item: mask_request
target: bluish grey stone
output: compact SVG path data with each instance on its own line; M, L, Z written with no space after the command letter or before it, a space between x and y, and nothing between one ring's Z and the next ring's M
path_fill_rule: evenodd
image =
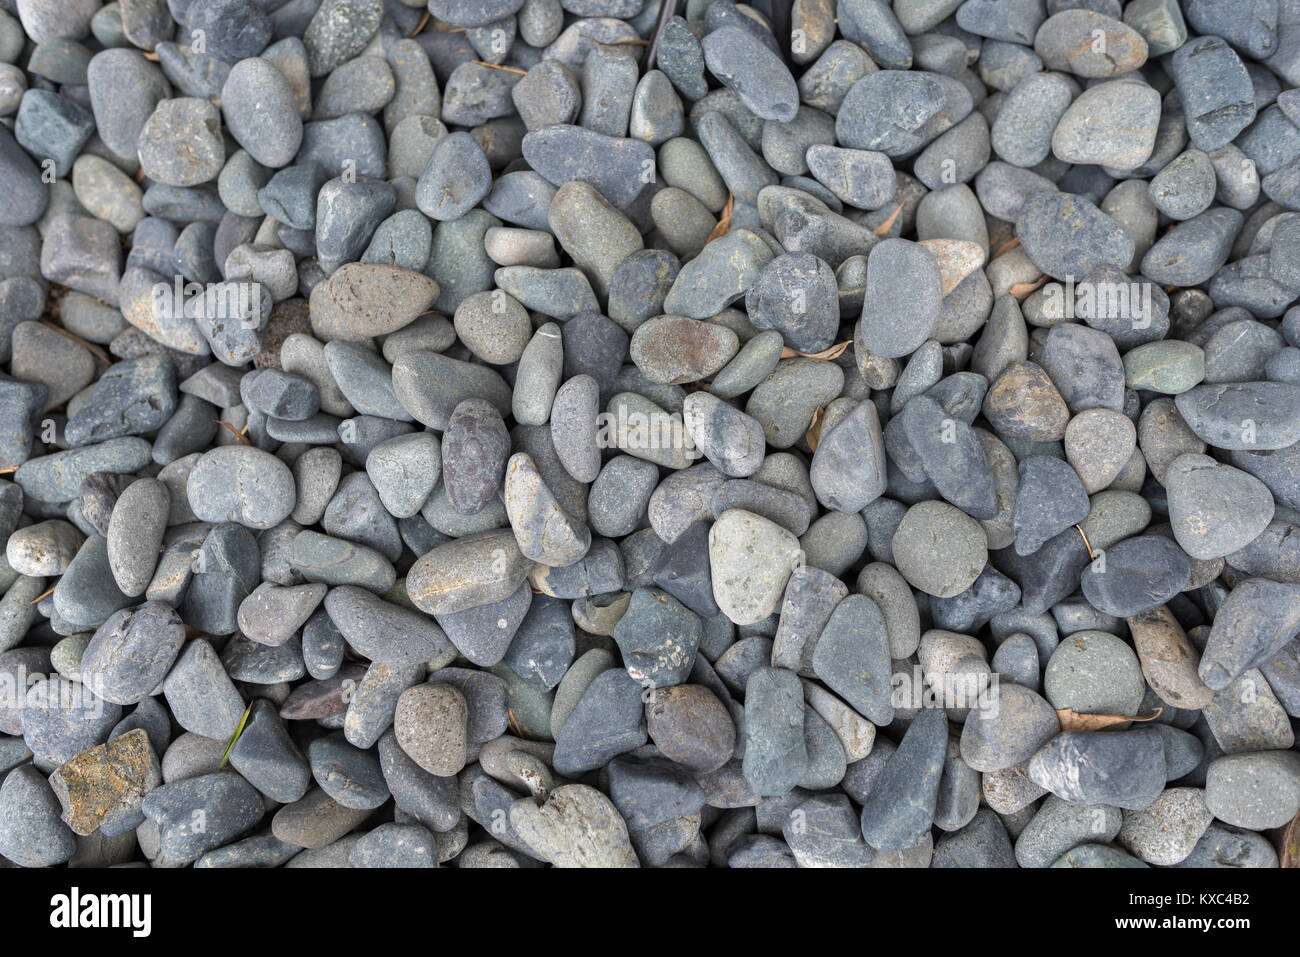
M861 820L864 840L877 851L900 850L916 846L928 833L933 822L947 743L947 721L943 709L925 708L913 719L896 751L890 756L864 803Z

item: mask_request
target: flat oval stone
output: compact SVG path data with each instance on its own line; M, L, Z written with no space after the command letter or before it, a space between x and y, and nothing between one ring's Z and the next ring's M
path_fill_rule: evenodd
M745 705L743 774L754 793L761 796L785 794L802 779L808 761L804 731L804 701L801 683L793 671L761 666L750 674L745 686Z
M1147 61L1148 43L1135 29L1116 19L1088 9L1068 9L1049 17L1038 30L1034 38L1034 50L1049 69L1067 71L1081 77L1096 78L1116 77L1138 69Z
M81 672L83 681L105 700L115 704L128 705L138 703L155 690L166 676L185 640L184 624L176 611L162 602L149 601L139 607L119 610L109 617L95 632L81 656Z
M1140 810L1149 806L1163 789L1165 781L1164 751L1159 733L1149 727L1135 730L1102 732L1065 732L1054 737L1029 762L1029 778L1066 801L1089 804L1104 804L1131 810Z
M22 731L24 743L39 760L57 765L69 761L77 754L106 741L111 730L121 718L121 707L98 698L87 685L56 675L51 677L32 676L24 690L26 695L22 710Z
M195 638L183 649L162 685L164 695L177 723L187 731L218 740L228 740L234 733L245 710L244 702L210 643L201 638Z
M963 420L951 418L940 405L927 395L918 395L909 400L901 413L892 420L886 432L895 440L906 444L924 477L928 479L945 499L977 519L988 520L995 518L999 510L993 476L977 434Z
M1206 455L1191 453L1180 456L1169 465L1165 475L1169 516L1175 538L1186 553L1194 559L1220 558L1238 550L1253 541L1267 526L1273 515L1273 497L1263 482L1248 473L1220 463Z
M287 518L295 505L296 487L292 473L286 465L273 455L250 446L230 445L207 451L196 463L187 482L187 495L196 515L203 521L220 522L231 521L258 529L271 528Z
M345 740L340 731L310 742L307 751L313 777L318 785L333 799L342 806L362 810L372 810L388 800L390 792L381 772L378 757L354 747Z
M932 255L921 245L902 239L887 239L873 247L868 255L866 293L857 330L857 341L873 354L889 358L898 358L911 354L930 336L939 320L943 297L941 272Z
M1101 211L1085 197L1062 193L1039 192L1025 200L1016 227L1016 233L1030 259L1043 271L1059 279L1084 276L1103 266L1126 267L1134 255L1134 244L1121 225Z
M715 601L726 616L738 625L752 624L765 618L776 609L799 552L798 539L788 531L770 520L741 509L730 509L717 518L709 532L709 551Z
M695 445L723 474L734 477L746 477L756 472L761 465L765 452L765 439L762 426L756 420L709 393L697 392L689 394L683 404L683 424Z
M1223 823L1252 830L1263 830L1274 827L1283 827L1300 807L1300 757L1289 751L1264 751L1252 753L1226 755L1211 762L1206 771L1205 802L1210 812Z
M1118 543L1105 550L1103 562L1094 561L1084 572L1081 579L1082 590L1090 603L1099 610L1120 617L1135 615L1163 604L1181 591L1188 583L1191 568L1187 555L1171 540L1158 535L1141 535Z
M400 355L392 367L392 391L407 413L426 426L440 430L446 430L453 410L465 399L476 398L489 401L503 417L511 410L510 388L498 374L489 368L430 352L414 351Z
M650 145L639 140L607 136L569 124L557 124L529 132L523 139L523 156L530 166L557 187L576 179L588 183L616 207L624 208L631 204L649 180L645 177L654 171L654 151Z
M60 803L43 774L32 765L22 765L9 772L0 786L0 850L6 858L23 867L50 867L63 863L72 858L77 849L77 837L61 818L62 809Z
M435 144L427 165L421 175L416 187L416 202L421 211L435 220L447 220L459 218L486 196L491 184L491 171L486 157L476 141L468 133L456 132L442 138Z
M799 101L799 94L793 77L781 59L751 31L737 26L723 26L709 33L701 43L706 67L726 87L735 91L754 114L765 119L788 123L795 118Z
M395 518L405 518L417 514L438 483L442 464L442 454L437 438L426 432L398 436L378 443L366 457L366 471L385 509Z
M271 62L258 56L235 63L221 91L222 112L231 135L259 164L270 169L278 169L292 162L302 142L303 123L295 105L292 88L282 72Z
M1186 116L1188 136L1201 150L1215 150L1230 142L1256 118L1256 103L1249 73L1236 52L1219 36L1200 36L1181 46L1170 58L1170 74L1174 81Z
M42 180L39 169L16 141L8 127L0 133L0 175L13 187L0 205L0 223L6 226L24 226L35 222L45 213L49 200L49 192Z
M1158 283L1192 287L1210 280L1227 261L1233 243L1245 220L1237 210L1224 207L1214 207L1178 224L1153 244L1141 259L1141 270L1143 275Z
M220 113L209 101L188 97L161 101L140 131L140 154L141 167L151 179L166 185L181 187L193 186L215 179L225 161L224 143L220 137Z
M739 341L735 333L723 326L677 315L663 315L647 321L638 327L630 342L630 358L652 382L681 384L706 378L725 366L739 348Z
M154 574L158 553L164 537L169 506L169 495L166 485L156 479L141 479L129 485L116 502L109 524L106 544L110 568L120 590L127 596L136 597L144 593Z
M507 598L518 588L532 568L533 562L521 554L513 532L508 529L498 529L461 538L436 547L418 560L406 577L407 594L419 609L429 614L447 614Z
M846 513L860 511L885 492L886 484L885 451L876 406L871 401L863 401L820 437L809 468L809 480L818 499L827 508Z
M509 811L510 825L534 855L558 867L590 866L601 867L635 867L639 863L629 838L627 825L612 801L595 788L579 784L561 785L550 793L540 808L532 798L523 798L511 805Z
M1044 694L1056 709L1071 709L1081 714L1136 715L1142 703L1145 686L1137 657L1126 643L1105 632L1084 630L1073 634L1061 642L1048 661L1044 674Z
M448 645L446 637L438 626L419 613L385 601L367 589L344 585L335 588L325 597L324 607L342 636L360 654L370 659L392 667L411 665L436 658Z
M997 687L995 705L973 708L967 718L961 736L960 748L962 759L975 771L990 772L1012 767L1027 761L1060 730L1058 718L1052 706L1033 690L1017 684L1003 683Z
M1204 683L1198 673L1200 657L1175 617L1166 605L1129 617L1128 623L1145 679L1161 699L1177 707L1192 709L1205 707L1213 696L1213 690ZM1207 677L1212 674L1213 664L1206 666Z
M946 502L927 501L916 504L907 511L893 535L892 544L894 560L899 571L913 587L936 597L949 598L961 593L971 586L979 575L987 559L987 544L984 532L977 521Z
M1144 83L1126 79L1106 81L1086 89L1070 104L1058 123L1052 137L1052 152L1056 158L1068 163L1101 165L1123 170L1132 169L1147 161L1154 149L1161 113L1161 98L1159 93Z
M1233 450L1277 450L1294 444L1300 437L1300 386L1279 382L1240 382L1234 383L1200 385L1175 397L1175 405L1187 425L1200 439L1218 448Z
M731 760L737 732L731 714L714 693L702 685L685 684L655 690L652 699L646 706L647 728L650 739L665 756L695 772L704 773L716 770Z
M359 341L396 332L408 326L431 306L440 291L434 280L419 273L393 265L363 262L343 264L324 282L313 288L311 295L312 332L323 341L342 339Z
M887 69L867 74L853 84L845 98L836 119L836 136L841 146L882 152L892 158L901 158L914 153L969 114L972 107L972 99L968 90L956 80L936 73Z
M748 229L736 228L708 243L695 258L690 260L682 267L664 301L663 308L671 317L688 317L701 320L710 318L741 298L756 281L762 270L773 257L773 251L759 235Z
M591 544L591 533L584 523L567 514L546 483L531 456L523 452L514 454L507 464L504 491L506 506L521 551L526 558L551 566L562 567L577 562L586 554Z
M1040 365L1027 361L1016 361L1007 366L989 388L983 403L983 411L989 422L999 434L1012 438L1043 442L1055 441L1063 438L1069 421L1070 410L1054 382Z
M777 330L793 349L809 353L822 351L831 345L839 326L839 306L834 274L826 263L809 253L788 253L770 260L745 295L745 308L756 328Z

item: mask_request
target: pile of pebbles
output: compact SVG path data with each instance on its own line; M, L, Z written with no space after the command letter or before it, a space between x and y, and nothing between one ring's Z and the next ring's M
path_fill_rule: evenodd
M1279 0L553 0L70 0L0 0L0 775L2 865L973 867L1278 866L1275 840L1300 809L1300 305L1300 1Z

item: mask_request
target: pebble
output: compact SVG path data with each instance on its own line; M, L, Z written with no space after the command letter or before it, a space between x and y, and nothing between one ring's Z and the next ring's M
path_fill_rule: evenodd
M942 301L942 277L938 266L929 252L917 244L901 239L887 239L872 248L867 260L867 286L856 338L869 352L888 358L898 358L910 354L929 337L939 319Z
M998 686L995 706L973 708L965 723L961 736L960 750L962 758L971 768L981 772L998 771L1019 765L1028 760L1059 731L1059 722L1052 706L1032 689L1009 683Z
M1165 482L1170 520L1177 543L1192 559L1209 559L1223 557L1249 544L1266 528L1273 515L1273 497L1263 482L1251 475L1202 454L1190 453L1175 458L1166 469Z
M1224 824L1255 830L1284 826L1300 807L1300 764L1295 755L1287 751L1260 751L1250 753L1225 755L1212 761L1206 769L1205 804L1211 814Z
M701 43L705 64L710 72L727 88L735 91L748 109L763 119L788 122L794 119L798 104L798 93L793 77L777 55L751 31L737 26L723 26L710 32Z
M1043 679L1045 695L1056 709L1070 709L1082 714L1137 715L1145 689L1142 671L1137 657L1126 643L1106 632L1085 630L1071 635L1060 643L1047 662Z
M1125 866L1279 862L1258 832L1287 824L1300 802L1288 714L1300 701L1293 641L1296 369L1296 78L1291 22L1260 3L1089 0L801 0L790 9L630 0L435 0L430 10L358 0L267 8L242 0L185 5L25 1L0 20L0 160L0 394L0 533L0 670L97 697L98 717L25 699L0 711L0 853L15 864L542 866ZM1063 731L1056 709L1162 720L1091 732ZM952 693L974 679L987 694L971 703ZM921 710L926 686L952 708Z
M1163 789L1165 778L1164 754L1160 735L1151 728L1137 730L1104 732L1063 732L1052 739L1030 760L1028 774L1033 781L1064 800L1076 803L1102 804L1129 810L1140 810L1149 807Z
M136 704L157 689L171 668L185 640L183 621L175 610L162 602L148 601L138 607L118 610L97 629L81 656L80 668L83 680L98 696L111 703L121 705Z
M1161 101L1159 93L1144 83L1123 79L1103 81L1086 89L1068 106L1056 126L1051 139L1052 154L1057 159L1068 163L1101 165L1122 170L1132 169L1146 162L1154 150L1161 113Z
M729 509L719 516L710 530L708 542L714 597L723 613L737 625L753 624L767 617L776 609L800 550L796 536L771 521L744 509Z
M230 133L255 161L269 169L279 169L288 166L293 160L303 142L303 124L294 101L294 94L289 81L273 62L258 56L252 56L233 65L221 91L222 113Z
M596 789L580 784L566 784L553 790L540 806L528 798L518 800L509 807L509 822L521 841L537 856L557 867L636 867L638 862L629 837L627 824L611 800Z
M947 722L942 709L925 708L913 719L896 751L889 756L862 808L861 823L863 838L876 851L895 851L915 847L926 837L933 822L947 740Z
M893 535L891 545L895 565L910 585L934 597L949 598L961 593L975 582L987 558L987 539L978 522L953 506L943 502L929 501L918 503L907 510Z
M72 859L77 847L75 833L62 821L60 803L42 773L32 766L24 764L7 774L0 786L0 852L9 860L22 867L52 867Z
M216 522L233 521L255 529L272 528L287 517L295 505L295 482L288 466L270 454L250 446L232 445L205 452L191 471L187 484L187 497L200 520Z
M1163 604L1183 589L1190 574L1190 565L1187 555L1170 540L1159 535L1142 535L1124 540L1105 550L1105 561L1100 565L1094 561L1083 574L1081 582L1084 595L1098 610L1121 617L1139 614Z

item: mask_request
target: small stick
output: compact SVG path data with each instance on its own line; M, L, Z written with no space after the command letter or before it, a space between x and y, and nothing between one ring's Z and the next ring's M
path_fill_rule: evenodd
M667 24L676 13L677 0L663 0L655 30L651 41L648 47L645 66L646 71L653 69L660 38Z
M525 70L479 60L472 60L473 63L495 69L511 72L520 75L526 75L527 71Z
M252 445L243 432L236 430L232 424L222 420L218 420L218 423L226 428L240 440L244 445Z
M52 594L57 586L50 588L46 591L29 602L29 605L34 605Z
M106 364L111 365L112 361L110 357L95 345L48 320L42 319L41 324L61 335L77 343L85 348L98 359Z

